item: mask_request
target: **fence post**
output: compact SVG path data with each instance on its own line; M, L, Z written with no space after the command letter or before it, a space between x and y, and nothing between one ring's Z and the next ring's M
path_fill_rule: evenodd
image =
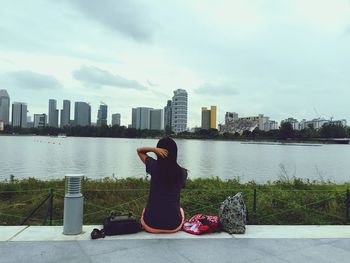
M50 207L49 214L49 225L52 226L53 210L53 200L54 196L53 194L53 190L54 189L50 188L50 198L49 203L50 201L49 206Z
M348 224L350 220L350 216L349 212L350 208L350 193L348 188L346 192L345 207L345 221L346 219L345 223Z
M253 213L255 217L256 215L256 203L257 199L256 201L257 196L256 189L254 189L253 198Z

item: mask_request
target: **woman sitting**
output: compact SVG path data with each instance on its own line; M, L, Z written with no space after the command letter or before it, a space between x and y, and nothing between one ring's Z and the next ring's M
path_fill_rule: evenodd
M151 182L148 200L146 208L142 211L141 223L146 231L153 233L170 233L179 231L184 223L184 214L183 210L180 206L180 191L185 185L187 177L187 170L179 166L177 162L177 146L174 140L168 137L166 137L159 140L157 144L157 148L149 147L138 148L137 153L141 160L146 166L146 172L151 175ZM156 160L146 154L151 151L157 155L157 160Z

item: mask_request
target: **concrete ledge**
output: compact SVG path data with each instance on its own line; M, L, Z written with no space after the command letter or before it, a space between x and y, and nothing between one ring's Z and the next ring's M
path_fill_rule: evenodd
M91 231L95 228L101 229L102 226L98 225L84 225L83 228L83 233L76 235L63 235L63 226L31 226L26 229L18 235L13 237L10 241L69 241L86 240L90 240L90 235ZM171 234L153 234L142 231L135 234L108 236L104 238L97 240L131 240L160 239L199 239L232 238L231 235L224 232L198 236L194 235L181 231Z
M286 225L248 225L246 229L246 233L242 235L233 235L234 238L317 238L350 238L350 225Z
M29 226L0 226L0 241L8 241L12 238L17 235L22 231L28 227Z
M259 239L263 238L276 239L284 238L282 239L304 239L308 238L317 239L341 239L346 238L350 239L350 226L344 225L331 225L313 226L309 225L305 226L278 225L248 225L245 234L239 235L238 234L230 235L224 232L208 234L198 236L189 234L185 232L181 231L171 234L152 234L142 231L135 234L111 236L104 237L106 238L97 240L98 241L109 240L148 240L171 239L243 239ZM90 233L95 228L101 229L101 225L85 225L83 228L83 233L76 235L63 235L63 226L0 226L0 241L73 241L90 240Z

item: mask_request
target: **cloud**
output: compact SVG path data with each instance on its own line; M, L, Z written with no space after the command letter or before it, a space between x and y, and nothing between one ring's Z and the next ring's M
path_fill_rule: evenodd
M61 83L52 76L38 73L27 70L22 70L20 71L16 71L3 74L0 77L1 80L12 87L27 89L42 90L54 89L58 89L62 87Z
M117 31L125 36L129 37L138 42L148 42L152 37L154 33L155 23L151 20L145 7L139 3L137 4L131 0L120 0L116 1L112 0L104 0L103 3L97 1L75 0L70 2L81 12L89 18L95 20L113 30Z
M210 83L205 83L201 85L194 89L194 92L198 94L209 95L225 95L229 96L232 95L236 95L238 94L237 90L234 89L232 84L222 84L214 85Z
M87 66L83 65L80 69L73 71L74 78L88 86L97 86L95 87L107 86L126 89L130 89L143 90L148 89L139 83L135 80L126 79L116 74L113 74L108 71L95 67L91 66Z

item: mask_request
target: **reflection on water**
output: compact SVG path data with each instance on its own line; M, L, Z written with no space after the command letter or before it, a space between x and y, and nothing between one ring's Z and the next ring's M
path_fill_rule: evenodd
M323 145L316 147L305 145L260 144L220 141L186 140L177 140L179 151L178 162L190 171L189 176L193 178L202 177L219 177L224 179L237 178L244 182L253 180L260 182L272 181L281 178L290 178L294 176L314 180L329 180L337 182L349 181L350 145ZM42 179L61 178L68 173L83 173L89 178L115 177L119 178L130 177L142 177L146 175L144 167L137 157L136 148L144 146L156 146L157 140L151 139L86 138L69 137L65 138L60 138L36 136L0 136L0 180L8 179L12 173L16 178L33 177Z

